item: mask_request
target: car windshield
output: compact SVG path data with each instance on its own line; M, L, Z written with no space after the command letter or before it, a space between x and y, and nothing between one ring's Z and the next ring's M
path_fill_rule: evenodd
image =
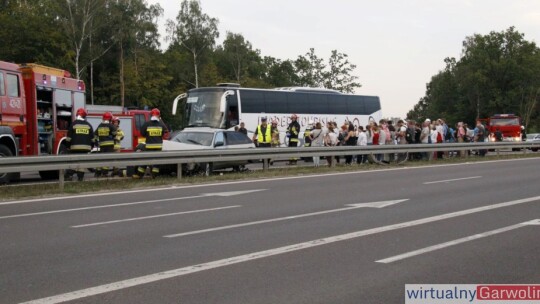
M181 132L174 137L173 141L174 141L182 143L195 145L210 146L212 143L213 138L214 134L209 132L192 132L186 131L188 132Z

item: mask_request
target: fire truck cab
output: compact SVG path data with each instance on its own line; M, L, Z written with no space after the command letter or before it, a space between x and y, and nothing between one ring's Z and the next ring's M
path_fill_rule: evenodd
M507 141L516 142L522 141L522 137L521 134L522 130L521 126L521 121L520 117L513 114L496 114L487 119L486 126L487 130L489 133L489 141L496 141L495 134L498 130L502 133L503 141Z

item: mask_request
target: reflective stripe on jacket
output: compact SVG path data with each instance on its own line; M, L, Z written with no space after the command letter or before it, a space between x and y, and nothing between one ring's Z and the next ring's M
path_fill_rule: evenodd
M258 132L257 141L260 143L271 143L272 137L271 128L268 124L266 127L265 133L263 134L261 129L261 125L260 124L257 128L257 134Z

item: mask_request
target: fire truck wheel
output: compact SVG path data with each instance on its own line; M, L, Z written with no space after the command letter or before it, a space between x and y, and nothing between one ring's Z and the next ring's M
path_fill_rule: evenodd
M6 184L10 182L11 181L16 179L16 173L0 173L0 184ZM5 146L0 144L0 157L12 157L13 155L11 151L8 147Z
M40 177L44 180L55 180L59 179L59 172L55 170L51 171L39 171L39 173ZM59 148L59 155L64 154L68 154L69 150L68 149L65 145L61 145Z

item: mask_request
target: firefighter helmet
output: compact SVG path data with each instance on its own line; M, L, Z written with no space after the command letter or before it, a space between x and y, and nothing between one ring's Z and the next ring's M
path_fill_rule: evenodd
M87 116L87 113L85 109L83 108L79 108L76 113L77 116L80 116L84 118Z
M112 123L118 122L118 124L120 124L120 120L119 117L113 116L112 121Z
M298 117L298 115L296 114L292 114L291 117L291 119L297 119Z
M113 117L112 113L111 112L107 112L103 114L103 120L106 121L111 121Z
M151 116L154 116L159 117L160 115L160 110L157 108L153 108L151 111Z

